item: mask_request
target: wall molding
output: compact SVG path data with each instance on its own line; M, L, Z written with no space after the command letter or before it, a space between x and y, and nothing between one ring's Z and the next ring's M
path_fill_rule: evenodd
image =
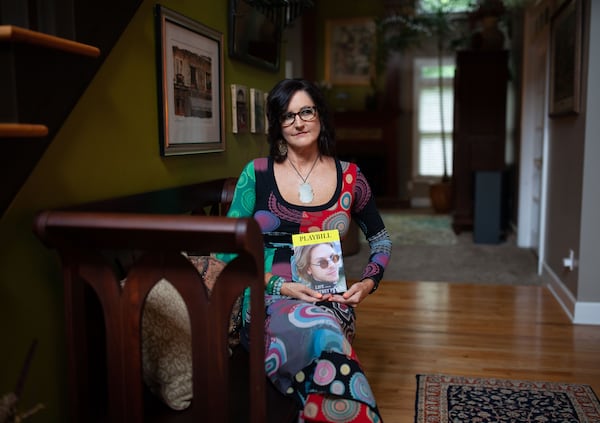
M600 325L600 302L578 302L570 291L566 287L560 279L548 265L544 262L543 267L542 277L549 282L548 287L550 291L574 324L579 324Z

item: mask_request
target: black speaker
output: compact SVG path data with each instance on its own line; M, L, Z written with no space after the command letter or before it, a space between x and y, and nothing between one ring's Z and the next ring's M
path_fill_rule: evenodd
M504 214L503 189L503 172L499 171L477 171L475 175L474 210L474 243L495 244L502 242L504 237L504 222L505 218Z

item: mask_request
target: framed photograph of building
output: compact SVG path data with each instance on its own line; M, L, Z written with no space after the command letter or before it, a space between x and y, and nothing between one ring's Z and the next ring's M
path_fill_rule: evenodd
M550 77L549 116L555 116L580 113L580 107L582 40L582 21L581 0L567 0L551 18L550 51Z
M157 48L157 69L160 154L165 156L225 151L224 87L223 76L223 35L219 32L163 6L157 4L155 9Z
M325 79L332 84L361 85L368 85L374 72L374 63L376 28L374 18L349 18L347 19L331 19L326 21L325 36Z

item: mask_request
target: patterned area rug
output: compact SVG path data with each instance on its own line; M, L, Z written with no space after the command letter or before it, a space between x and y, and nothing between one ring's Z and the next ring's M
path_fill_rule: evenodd
M564 383L495 379L441 375L417 375L417 393L415 423L451 422L510 423L532 422L547 423L557 422L582 423L600 422L600 404L596 395L590 386Z
M394 245L452 245L456 243L457 239L451 227L451 217L447 215L407 214L387 212L382 212L381 214L387 229L391 236Z

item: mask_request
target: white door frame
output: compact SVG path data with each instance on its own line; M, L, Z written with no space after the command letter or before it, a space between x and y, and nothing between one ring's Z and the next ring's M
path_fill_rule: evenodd
M547 102L548 84L548 58L550 1L543 1L526 11L524 28L525 34L523 58L522 104L521 127L521 143L519 169L519 196L517 246L525 248L536 248L538 256L538 274L544 259L545 221L545 216L548 164ZM541 136L541 156L536 141ZM541 160L541 169L536 170L536 161ZM533 225L539 226L539 230L535 231ZM532 238L537 231L537 239ZM536 177L541 179L535 182ZM538 207L534 206L537 200Z

